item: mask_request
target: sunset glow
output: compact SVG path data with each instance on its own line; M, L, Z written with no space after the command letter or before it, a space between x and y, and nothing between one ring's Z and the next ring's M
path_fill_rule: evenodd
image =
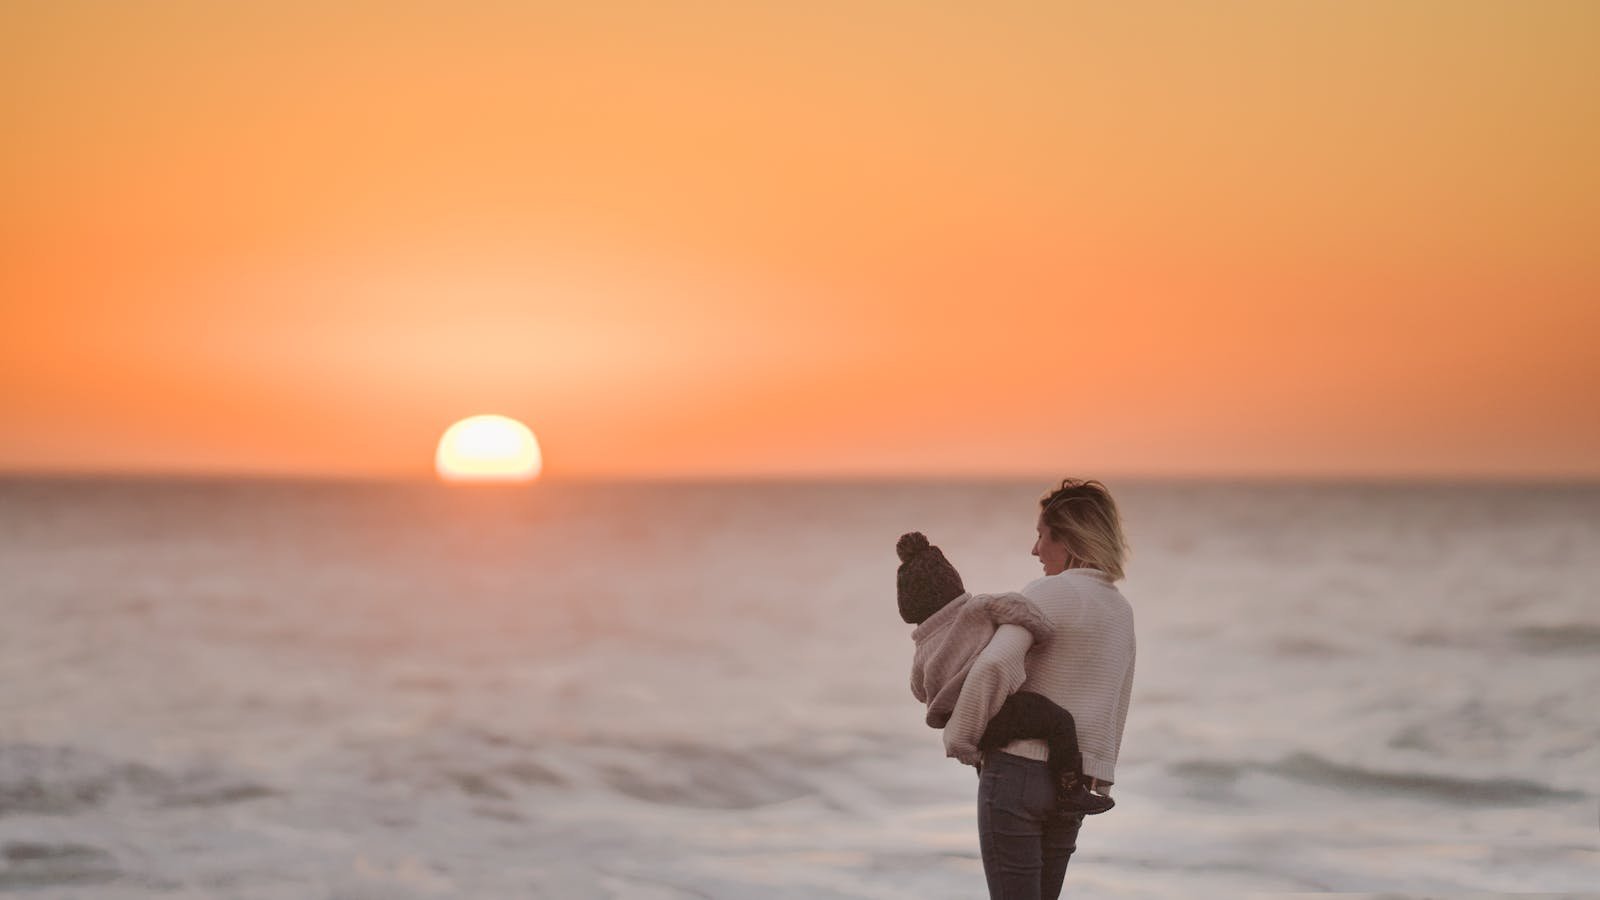
M1591 238L1600 231L1600 3L915 4L648 3L274 4L62 0L0 5L5 135L0 157L0 470L221 471L431 477L425 453L442 423L478 407L522 410L560 457L547 475L586 477L1051 475L1062 470L1166 476L1599 477L1600 263Z
M497 415L478 415L458 421L449 427L439 441L435 457L437 473L441 479L452 482L531 481L539 475L542 467L541 450L533 433L528 427L513 419Z

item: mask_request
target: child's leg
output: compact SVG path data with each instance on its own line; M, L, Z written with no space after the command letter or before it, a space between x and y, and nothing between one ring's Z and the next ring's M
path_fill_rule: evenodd
M980 750L997 749L1014 740L1029 738L1043 738L1050 748L1049 767L1055 775L1065 771L1080 772L1081 764L1074 720L1069 712L1040 694L1021 690L1008 697L1000 709L990 721L979 743Z
M1049 747L1048 767L1056 784L1057 814L1064 816L1080 813L1096 814L1108 810L1115 803L1109 798L1089 791L1082 770L1082 759L1073 718L1069 712L1041 695L1030 692L1017 692L1009 697L988 725L980 742L980 749L992 750L1020 738L1043 738Z
M979 741L979 749L986 751L996 750L1015 740L1026 738L1044 738L1044 732L1037 727L1033 720L1033 702L1030 698L1044 699L1039 695L1028 692L1017 692L1007 697L1002 706L989 721Z
M1070 712L1052 703L1048 710L1040 710L1045 717L1046 734L1045 738L1049 747L1049 767L1056 776L1067 774L1082 777L1082 758L1076 734L1075 721Z

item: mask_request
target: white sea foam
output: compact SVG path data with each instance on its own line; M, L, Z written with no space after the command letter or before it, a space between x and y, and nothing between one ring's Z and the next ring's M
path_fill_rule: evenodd
M407 898L412 897L963 898L982 895L970 771L947 759L906 687L911 645L893 604L894 539L905 529L928 532L977 590L1010 590L1032 579L1032 484L542 485L523 491L300 483L4 481L0 496L0 889L73 897ZM1600 490L1592 488L1118 484L1136 551L1125 588L1138 616L1138 673L1112 813L1088 820L1067 879L1074 896L1236 895L1241 893L1574 891L1591 887L1600 868L1600 665Z

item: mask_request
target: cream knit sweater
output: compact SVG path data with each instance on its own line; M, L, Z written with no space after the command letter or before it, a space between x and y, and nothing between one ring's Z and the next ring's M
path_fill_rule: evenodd
M1136 650L1132 607L1103 571L1080 567L1039 579L1022 588L1021 594L1034 601L1055 627L1053 638L1039 643L1027 629L1011 624L1002 624L969 670L943 735L947 754L967 764L977 764L981 756L977 744L990 718L997 712L1007 696L1020 689L1036 692L1069 711L1074 717L1086 775L1110 782L1115 780L1115 767L1131 695ZM1048 760L1048 747L1042 739L1023 739L1006 745L1004 752L1036 760Z

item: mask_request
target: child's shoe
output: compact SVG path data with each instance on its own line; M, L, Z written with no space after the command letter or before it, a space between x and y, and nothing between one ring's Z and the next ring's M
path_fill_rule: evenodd
M1081 813L1088 815L1103 813L1115 806L1115 801L1110 797L1091 791L1080 777L1075 773L1068 772L1061 775L1056 783L1056 814L1059 818Z

